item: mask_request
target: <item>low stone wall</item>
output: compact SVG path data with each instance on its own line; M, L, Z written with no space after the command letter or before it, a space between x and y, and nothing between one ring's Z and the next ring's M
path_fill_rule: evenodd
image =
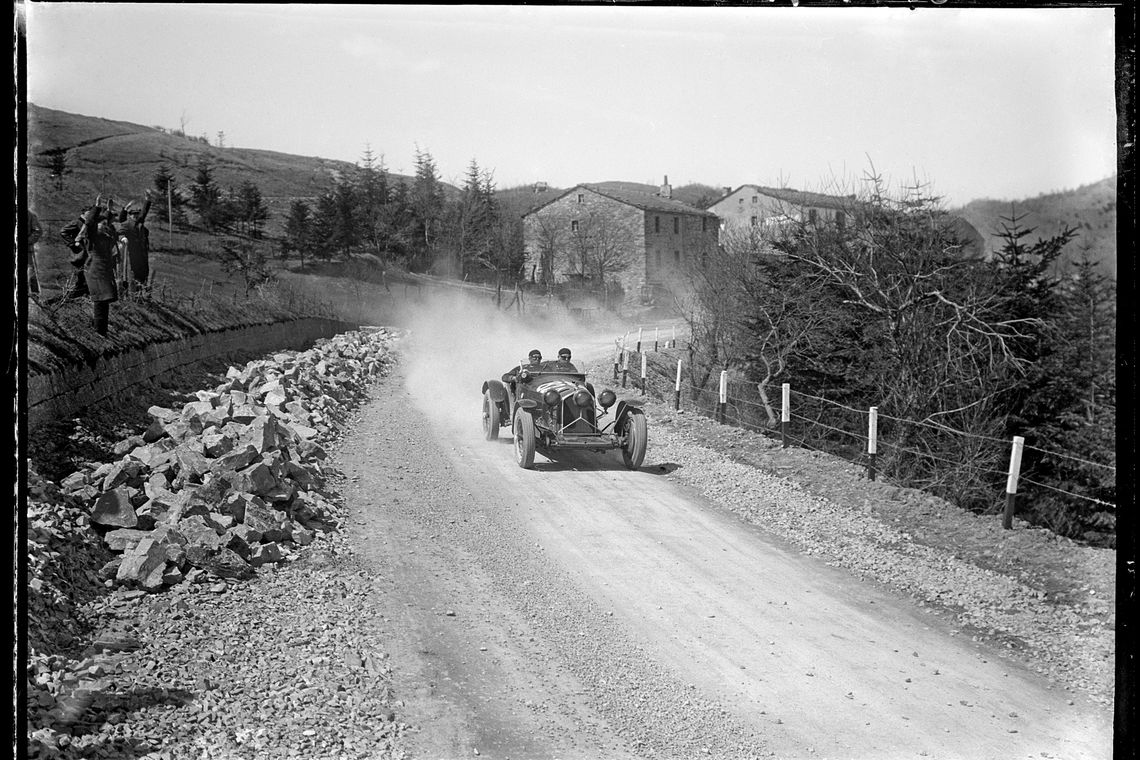
M318 339L357 329L357 325L329 319L309 318L292 321L238 328L189 336L183 339L157 343L109 357L97 359L94 365L81 364L61 372L29 376L27 384L27 409L29 430L49 421L70 416L82 409L125 392L133 386L173 369L215 357L237 352L255 355L283 349L304 349Z

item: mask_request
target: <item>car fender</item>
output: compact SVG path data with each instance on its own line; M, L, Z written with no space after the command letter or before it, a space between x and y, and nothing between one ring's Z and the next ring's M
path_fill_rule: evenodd
M492 400L497 403L508 401L508 392L504 384L498 380L491 379L484 382L481 391L483 393L489 393Z
M619 400L615 407L614 415L615 427L620 427L620 425L631 410L640 408L624 400Z

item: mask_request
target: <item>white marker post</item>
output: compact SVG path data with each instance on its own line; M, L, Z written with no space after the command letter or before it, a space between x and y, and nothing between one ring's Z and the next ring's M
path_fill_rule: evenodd
M636 347L636 352L641 353L643 328L639 326L638 331L638 335Z
M675 349L677 348L676 333L676 329L675 325L672 325L672 334L671 347Z
M868 421L868 446L867 450L869 458L868 470L869 478L873 482L876 478L877 440L877 407L870 407Z
M657 352L659 349L659 327L655 326L654 352Z
M647 354L642 352L641 357L641 395L645 395L647 386Z
M790 384L784 383L782 387L781 433L782 441L782 448L788 448L788 441L787 429L790 421Z
M723 424L726 420L727 388L727 379L728 375L727 370L722 370L720 375L719 398L717 417L717 421Z
M1015 510L1015 503L1022 455L1024 443L1024 438L1020 436L1014 436L1012 440L1012 448L1006 490L1006 502L1003 515L1003 528L1007 530L1012 529L1012 521Z
M623 350L622 355L622 371L621 384L624 389L627 385L628 368L629 356L629 352Z
M675 410L680 410L681 388L682 360L678 358L675 385L675 393L674 406Z

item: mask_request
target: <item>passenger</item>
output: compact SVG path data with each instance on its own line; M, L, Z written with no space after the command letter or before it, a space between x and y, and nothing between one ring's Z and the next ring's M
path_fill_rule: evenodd
M537 349L532 349L528 354L528 363L513 367L502 375L502 381L506 383L514 383L517 378L517 374L521 369L525 369L531 372L539 371L542 364L542 357L541 352Z
M574 364L571 363L571 352L569 348L559 348L557 361L549 362L549 369L553 371L562 372L577 373L578 371Z

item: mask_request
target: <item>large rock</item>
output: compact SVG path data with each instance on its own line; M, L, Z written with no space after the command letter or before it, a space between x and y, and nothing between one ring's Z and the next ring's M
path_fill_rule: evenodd
M243 448L235 450L216 459L211 465L211 469L216 472L238 470L244 469L260 458L260 452L252 443L246 443Z
M131 450L128 455L131 459L136 460L146 467L152 470L163 464L175 460L175 455L173 451L177 445L171 438L162 438L152 443L137 447Z
M149 531L130 528L120 528L108 532L104 537L104 542L110 550L118 552L125 552L134 548L142 539L150 537Z
M212 433L210 434L204 434L202 440L206 456L211 458L216 459L229 453L233 450L236 443L234 439L220 433Z
M192 544L187 549L187 561L192 565L205 570L218 577L227 578L246 579L252 577L254 572L250 564L234 551L223 546L212 548Z
M255 530L261 534L262 540L274 541L287 540L291 537L293 524L285 513L272 508L260 500L254 501L247 501L243 524Z
M201 516L196 515L181 519L175 526L179 533L187 539L187 548L195 546L201 546L209 548L214 548L222 545L221 535Z
M280 425L271 415L262 415L250 422L246 432L239 438L239 443L252 445L260 454L278 448L280 444Z
M273 473L272 468L260 461L238 472L240 480L234 482L234 485L244 491L258 495L264 495L277 486L277 479Z
M135 528L138 524L138 517L131 503L131 493L129 487L121 486L111 491L104 492L96 499L91 516L92 522L100 525L124 528Z
M284 557L284 553L276 542L269 542L252 547L250 555L250 564L255 568L260 567L266 564L280 562Z
M144 538L132 549L124 553L122 560L116 574L116 578L121 582L134 584L146 588L154 588L161 585L161 574L165 570L166 560L165 550L159 542L151 538ZM157 572L157 586L153 583Z

